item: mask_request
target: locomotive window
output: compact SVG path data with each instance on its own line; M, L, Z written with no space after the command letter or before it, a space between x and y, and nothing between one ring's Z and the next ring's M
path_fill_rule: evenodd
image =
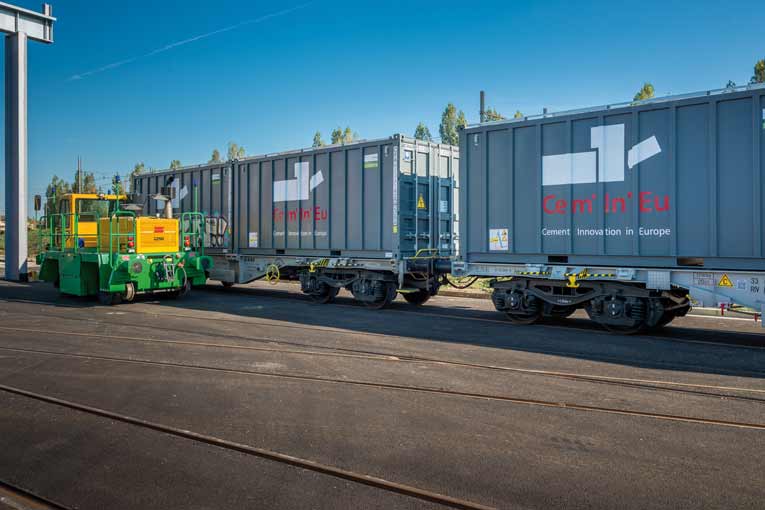
M79 199L77 202L77 211L81 221L96 221L97 218L106 217L114 210L114 202L112 201L99 199Z

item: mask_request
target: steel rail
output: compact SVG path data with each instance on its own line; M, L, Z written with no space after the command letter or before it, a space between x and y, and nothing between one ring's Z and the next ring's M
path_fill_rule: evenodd
M520 405L620 415L670 421L730 427L744 429L765 430L765 423L755 423L677 415L627 409L622 409L565 402L549 401L501 395L480 393L421 386L415 386L350 379L342 379L318 376L291 374L283 374L253 370L235 369L180 363L130 359L107 356L89 355L30 349L0 347L0 350L24 352L47 355L132 364L187 369L270 378L324 383L362 387L383 390L400 391L494 401Z
M303 344L298 345L317 350L282 349L178 340L157 339L108 334L61 331L0 326L0 330L51 335L71 336L83 338L101 338L110 340L175 345L220 349L240 350L295 355L362 359L386 362L421 363L506 372L535 376L558 378L604 384L611 384L655 390L686 393L717 398L721 397L740 400L765 401L757 398L707 392L698 390L708 390L746 393L765 394L765 389L700 384L652 379L631 378L557 371L475 363L407 355L397 355L367 351L343 352L330 352L331 350L354 351L349 349ZM295 343L273 339L242 337L254 342L295 345Z
M692 340L649 333L636 334L633 338L638 339L648 339L666 342L684 343L708 345L745 349L760 350L765 350L765 336L754 333L737 332L737 335L751 337L751 343L737 343L728 341L720 342L715 342L700 340ZM490 311L501 318L472 317L441 313L420 311L403 308L390 309L378 310L377 312L403 313L425 317L493 323L513 327L511 323L502 317L500 312ZM589 320L579 324L546 323L534 325L535 329L541 327L562 330L569 330L573 329L585 331L605 337L613 338L614 334L605 330L598 324ZM271 289L228 288L224 290L208 285L204 290L224 294L236 293L245 294L251 294L253 290L267 292ZM330 306L364 310L357 304L335 303ZM280 299L295 299L295 295L285 296L269 293L269 298ZM168 316L189 317L181 314L166 314ZM308 326L297 326L308 330ZM381 334L376 334L380 336L388 336ZM300 297L304 297L301 293Z
M765 350L765 337L757 334L736 331L736 335L752 337L751 343L715 342L700 340L692 340L659 335L639 334L631 337L635 339L647 339L665 342L707 345L720 347L761 351ZM390 310L379 310L375 312L389 312L410 314L424 317L445 319L494 323L510 327L514 327L507 320L478 317L457 316L433 312L421 312L397 308ZM316 326L276 324L257 319L249 321L227 317L226 322L253 325L263 325L293 329L331 331L346 334L353 334L349 331L329 326ZM614 338L614 334L604 330L597 324L587 320L586 324L569 325L553 324L537 324L534 328L550 328L558 330L580 330L608 338ZM50 301L24 299L0 298L0 302L8 302L31 303L78 309L85 306L71 305L64 305ZM201 320L206 321L211 319L196 316L163 311L162 316L194 320ZM334 303L328 306L349 308L359 310L365 310L361 306L354 304ZM392 336L387 334L368 332L362 333L368 336L387 337ZM225 289L225 293L241 292L246 294L249 289L234 289ZM138 313L157 316L156 312L131 310L131 314ZM269 298L278 299L295 299L294 296L285 297L270 294ZM765 371L753 373L751 375L765 375ZM214 313L226 313L220 311L208 310ZM216 291L208 287L206 290ZM255 289L267 291L267 289Z
M0 480L0 504L4 503L11 508L19 508L25 510L73 510L72 508L50 499L30 490L11 483L5 480ZM18 505L17 497L26 500L22 506ZM27 505L26 501L31 502L34 506ZM9 503L6 498L11 499Z
M87 405L6 385L0 383L0 390L9 393L117 421L205 444L293 466L391 492L457 509L472 510L488 510L492 507L377 477L270 450L162 424L92 406Z

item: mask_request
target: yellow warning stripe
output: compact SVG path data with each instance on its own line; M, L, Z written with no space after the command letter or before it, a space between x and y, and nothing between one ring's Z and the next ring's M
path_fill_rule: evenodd
M564 276L567 277L574 276L580 279L588 278L611 277L615 277L615 274L611 273L565 273Z
M309 272L313 273L314 272L315 272L317 267L327 267L329 263L329 259L325 258L326 259L321 259L317 261L311 262L309 264Z
M574 276L580 279L587 278L596 278L611 277L615 277L615 274L611 273L565 273L564 276L567 277ZM551 272L525 271L527 272L517 272L513 274L517 275L551 275Z

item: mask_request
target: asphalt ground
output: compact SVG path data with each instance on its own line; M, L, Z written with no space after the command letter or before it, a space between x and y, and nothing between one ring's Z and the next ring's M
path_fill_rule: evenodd
M628 336L608 334L582 317L533 326L512 326L484 300L439 296L418 309L398 299L390 310L370 311L341 293L335 305L316 305L299 294L294 286L251 285L227 290L213 284L180 301L144 297L131 304L102 308L94 300L60 297L49 285L0 282L0 481L68 508L445 508L449 506L396 489L402 487L479 506L501 508L762 508L765 491L765 334L753 320L694 317L680 318L659 334ZM381 483L365 483L347 473Z

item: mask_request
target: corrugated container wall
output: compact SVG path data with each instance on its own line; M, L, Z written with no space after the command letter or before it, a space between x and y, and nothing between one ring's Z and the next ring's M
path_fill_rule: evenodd
M739 92L688 97L624 107L511 122L485 124L463 130L460 136L461 161L462 257L468 263L567 263L571 265L601 265L669 267L699 266L738 269L765 269L763 233L765 136L765 89L757 88Z
M195 199L199 211L208 216L208 234L206 244L211 250L249 255L341 256L388 258L412 256L420 249L437 249L441 255L452 255L454 236L452 198L456 193L453 175L458 165L458 147L424 142L397 135L389 138L248 158L232 163L185 168L140 176L135 181L135 191L144 196L156 193L174 175L177 196L174 206L176 213L194 210ZM162 205L147 197L145 210L151 215L161 211Z

